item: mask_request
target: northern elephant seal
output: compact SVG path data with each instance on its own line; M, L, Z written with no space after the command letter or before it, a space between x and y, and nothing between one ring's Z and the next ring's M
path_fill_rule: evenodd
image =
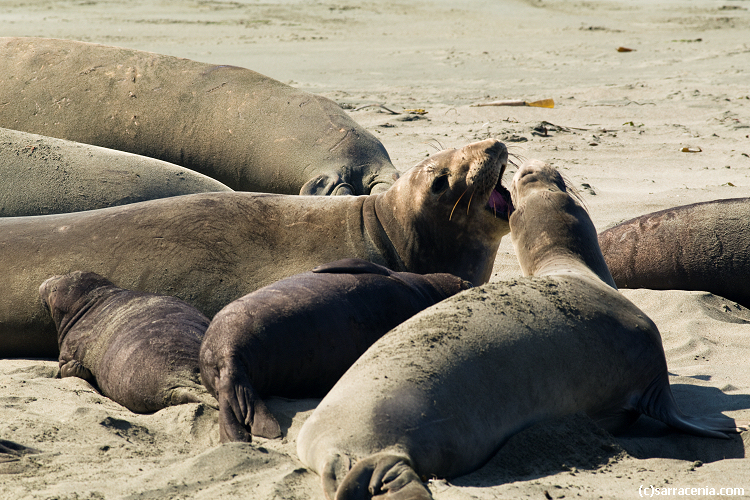
M13 130L0 128L0 217L55 214L90 210L154 199L201 192L232 191L227 186L202 174L157 159L105 148Z
M173 297L131 291L119 288L102 276L89 272L77 271L66 275L49 277L39 288L40 297L48 309L58 331L60 377L75 376L86 380L99 389L101 393L136 413L148 413L173 405L195 402L216 403L201 384L198 359L201 342L210 320L187 303Z
M661 290L672 289L707 291L750 307L750 197L718 200L675 207L634 218L601 232L598 239L605 259L618 286L622 288L645 288Z
M422 275L392 271L382 266L358 259L346 259L316 267L311 272L295 275L255 291L229 304L215 315L200 347L200 370L203 383L219 402L221 441L250 441L250 434L271 438L281 436L279 424L260 398L272 395L287 397L322 397L369 346L388 331L420 311L460 291L472 287L468 282L449 274Z
M327 98L304 92L248 69L210 64L134 50L73 41L41 38L1 38L0 51L0 126L150 156L200 172L237 190L293 194L371 194L386 190L399 176L381 142L351 119L341 107Z
M263 286L342 258L363 258L394 270L426 274L446 271L478 285L489 280L501 237L509 232L507 190L500 184L507 160L507 148L498 141L488 140L432 155L406 173L388 191L376 195L328 197L241 193L210 193L180 196L79 213L0 219L0 271L6 276L0 299L0 357L39 356L58 357L55 329L38 299L38 284L50 276L83 269L95 272L128 289L177 296L211 317L229 302Z
M610 431L625 428L643 412L681 430L705 436L722 437L738 428L731 419L687 417L678 410L670 389L666 364L658 330L643 313L608 284L610 278L597 247L596 232L586 211L570 196L559 173L547 165L533 161L518 169L511 186L514 210L510 219L512 237L523 271L533 276L481 286L458 294L414 316L375 342L336 384L303 425L296 440L300 461L321 475L327 499L381 498L414 500L432 498L420 478L461 476L482 466L516 432L540 420L585 411Z

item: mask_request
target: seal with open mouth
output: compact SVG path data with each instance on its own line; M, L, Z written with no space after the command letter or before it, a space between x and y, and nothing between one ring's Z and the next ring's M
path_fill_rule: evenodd
M701 436L724 438L739 428L731 418L686 416L679 410L670 390L667 367L658 330L649 318L615 289L598 246L595 228L584 208L570 195L560 174L543 162L531 161L519 169L510 188L515 209L510 219L511 234L525 278L483 285L459 293L415 315L376 341L339 380L303 425L296 439L300 461L321 475L326 498L340 500L368 499L425 500L432 498L421 478L453 478L479 469L515 433L542 420L584 411L609 431L622 430L644 413L682 431Z
M509 158L505 145L493 139L434 154L407 172L387 192L365 196L303 196L232 192L187 195L77 213L0 219L0 270L6 278L6 292L0 295L0 356L58 356L55 328L38 299L38 284L50 276L84 269L107 277L122 288L179 297L209 317L234 300L271 283L341 258L359 258L396 270L422 274L447 272L477 285L489 280L500 240L508 231L509 192L500 183Z

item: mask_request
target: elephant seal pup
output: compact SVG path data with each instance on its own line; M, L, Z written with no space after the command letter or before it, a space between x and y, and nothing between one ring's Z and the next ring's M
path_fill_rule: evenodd
M0 128L0 217L25 216L77 212L172 196L203 192L232 191L227 186L202 174L157 159L85 144Z
M49 276L84 269L105 276L123 288L179 297L211 317L232 301L273 282L342 258L361 258L396 270L422 274L445 272L479 285L489 280L500 240L509 230L507 219L509 196L501 181L507 160L507 148L496 140L487 140L432 155L406 173L388 191L376 195L321 197L232 192L187 195L77 213L0 219L0 271L6 277L0 299L0 357L58 357L55 329L38 298L38 285Z
M471 284L450 274L422 275L392 271L382 266L358 259L343 259L285 279L246 295L223 308L212 320L201 346L200 367L202 383L219 402L221 441L251 441L250 433L267 438L280 437L280 426L260 398L271 395L295 398L306 397L322 397L369 346L388 331L420 311L462 290L470 288Z
M202 63L176 57L76 41L36 38L1 38L0 49L0 126L126 151L167 161L209 176L236 190L307 195L370 194L385 191L399 175L381 142L355 122L341 107L329 99L299 90L245 68Z
M599 240L605 260L618 286L622 288L645 288L661 290L672 289L707 291L750 307L750 209L750 198L734 198L680 206L637 217L599 233Z
M614 289L597 245L596 232L586 211L571 197L559 172L540 162L530 162L517 171L510 189L515 209L510 219L512 237L524 273L531 276L506 282L492 283L457 294L412 317L374 343L341 378L302 426L296 441L300 461L321 475L327 499L381 498L414 500L432 498L420 478L434 477L451 478L476 470L492 457L511 435L543 419L584 411L609 430L623 429L643 412L681 430L704 436L723 437L737 429L732 419L687 417L680 412L670 391L667 368L659 334L653 322Z
M44 281L39 289L40 297L50 312L58 332L60 377L74 376L83 378L99 389L102 394L137 413L153 412L168 406L193 402L205 402L215 407L216 403L201 384L198 359L201 342L209 323L209 319L187 303L173 297L136 292L119 288L102 276L89 272L76 271L62 276L54 276Z

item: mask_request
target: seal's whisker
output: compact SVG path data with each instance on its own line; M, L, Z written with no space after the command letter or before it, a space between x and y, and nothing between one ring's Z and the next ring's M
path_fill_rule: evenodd
M424 141L423 143L432 147L437 151L441 151L445 149L442 145L438 140L433 138L428 141ZM438 144L437 145L437 146L431 142L433 141Z
M514 153L509 153L509 158L508 163L512 165L517 168L519 168L520 164L522 164L527 161L528 158L522 155Z
M582 196L581 192L578 190L568 178L561 174L560 175L564 182L566 190L574 200L578 202L586 212L588 212L588 208L586 203Z
M473 198L474 193L475 195L476 190L474 190L471 195L467 206L467 215L469 215L469 213L471 202Z
M449 218L449 222L451 220L453 212L455 211L455 209L462 198L466 193L468 190L468 186L465 191L461 194L456 202L456 203L451 211Z

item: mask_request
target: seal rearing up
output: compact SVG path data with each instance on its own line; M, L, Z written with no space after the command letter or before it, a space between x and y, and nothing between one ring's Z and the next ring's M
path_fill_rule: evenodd
M523 184L524 202L519 204L519 200L514 200L514 208L512 241L524 276L567 275L594 275L613 288L617 289L598 244L592 244L597 238L596 230L585 209L577 200L577 193L571 191L560 174L549 166L537 161L531 161L514 176L511 196L518 197L519 186ZM545 216L554 213L554 217Z
M359 258L399 271L420 273L450 273L477 285L489 280L501 237L508 233L509 192L500 184L508 157L506 146L495 140L487 140L432 155L403 175L388 191L376 195L323 197L231 192L188 195L78 213L0 219L0 270L6 277L7 291L0 295L0 356L58 356L55 328L38 299L38 284L50 276L85 269L107 277L125 289L179 297L209 317L234 300L270 283L343 258Z
M375 342L339 380L303 425L296 440L300 461L320 474L326 499L355 499L424 500L432 498L420 477L453 478L473 471L484 465L513 434L537 422L582 411L613 433L626 428L644 413L686 433L723 438L739 429L732 419L721 417L691 417L680 413L669 387L667 367L658 330L649 318L616 290L597 245L596 231L587 213L568 193L562 178L551 166L532 160L517 171L510 189L514 210L510 218L511 233L522 268L529 277L489 284L461 292L415 315Z

